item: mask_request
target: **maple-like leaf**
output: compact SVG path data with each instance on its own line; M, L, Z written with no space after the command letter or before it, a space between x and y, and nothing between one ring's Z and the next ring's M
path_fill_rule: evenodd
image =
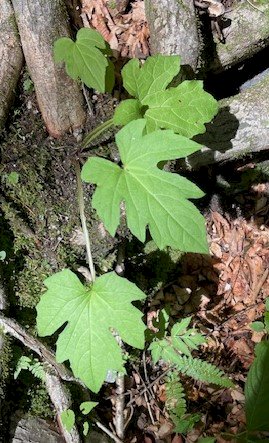
M107 47L106 43L101 35L95 30L87 28L83 28L78 31L77 35L76 42L66 36L57 40L54 45L54 57L56 62L64 61L66 65L66 72L72 79L77 80L79 77L88 87L96 89L101 92L105 92L106 89L112 89L114 81L114 72L110 63L105 54ZM106 79L107 71L109 71L110 80ZM109 87L105 88L107 83L109 83Z
M205 132L205 128L204 123L208 122L216 115L218 108L217 101L209 94L203 90L203 85L202 81L192 80L183 82L176 87L171 87L166 89L173 79L180 72L180 56L173 56L155 55L147 59L145 63L141 66L137 59L133 59L126 64L122 71L123 83L125 88L131 96L137 97L134 99L129 99L122 101L116 109L113 120L115 125L125 125L134 119L145 117L147 124L147 132L152 132L158 128L171 129L176 133L190 138L197 134Z
M198 187L185 178L178 175L163 171L156 166L160 161L184 157L200 149L200 145L182 136L175 134L170 130L158 130L146 135L142 135L146 124L145 119L133 120L116 134L116 139L123 167L101 158L89 158L82 169L82 180L98 184L92 200L92 204L111 235L115 234L120 221L120 203L124 201L126 209L127 223L130 230L138 239L144 242L147 225L153 239L160 249L169 246L185 251L207 253L208 249L206 238L205 223L204 219L194 205L186 199L203 197L203 193Z
M44 281L48 289L41 299L37 306L37 328L40 336L51 335L67 322L64 330L60 333L57 343L56 359L59 363L69 360L74 375L79 378L94 392L98 392L105 379L108 370L123 371L123 362L121 350L112 332L117 332L123 341L132 346L142 349L144 345L144 333L145 327L141 319L142 313L130 303L136 300L140 300L146 297L144 293L127 280L118 276L113 271L100 277L89 287L83 285L75 274L66 269L53 275Z

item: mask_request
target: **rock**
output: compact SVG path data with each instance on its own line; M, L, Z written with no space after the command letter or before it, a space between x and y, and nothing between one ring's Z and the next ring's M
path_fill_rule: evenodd
M47 422L40 418L29 418L23 417L18 422L15 430L13 438L11 440L12 443L65 443L64 438L60 436L56 429Z

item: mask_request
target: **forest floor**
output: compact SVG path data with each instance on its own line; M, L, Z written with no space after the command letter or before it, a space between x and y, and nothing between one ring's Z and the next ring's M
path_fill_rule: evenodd
M219 443L231 440L222 433L238 434L245 428L244 400L244 385L249 368L254 358L254 345L262 339L264 332L256 332L250 327L253 321L261 320L265 311L265 299L269 294L269 191L268 168L260 167L250 159L237 159L232 165L204 168L191 177L208 195L198 204L206 218L210 255L184 254L169 251L159 252L149 242L146 250L127 234L127 244L123 232L118 232L116 240L108 235L95 215L88 209L91 216L90 229L93 234L93 256L100 273L112 269L117 261L117 246L124 241L126 253L126 274L149 294L148 303L143 307L149 330L163 308L169 309L171 323L187 316L192 316L193 325L205 335L208 344L202 346L197 356L219 367L235 382L235 389L219 389L183 378L189 413L201 412L201 421L184 437L174 433L172 423L165 405L165 365L154 365L146 352L130 359L126 381L126 441L139 442L194 442L203 435L214 436ZM43 279L53 272L67 266L77 270L78 265L86 265L76 200L76 185L72 162L77 152L77 143L71 135L57 142L48 136L39 112L30 80L25 72L20 83L18 98L3 138L1 173L2 186L1 199L3 214L0 236L10 264L6 277L10 276L12 283L9 289L11 296L10 313L34 334L35 306L43 290ZM127 14L112 16L114 8L100 9L101 2L96 0L94 10L85 10L84 20L94 20L103 16L110 25L110 42L125 56L147 57L148 53L148 32L141 10L142 2L138 1L135 8ZM113 405L115 390L114 384L106 384L98 398L100 403L96 413L108 427L113 426ZM116 98L94 94L90 97L95 121L99 122L111 115ZM8 411L14 412L14 407L27 410L28 378L15 381ZM92 152L112 157L117 154L110 133ZM103 22L99 19L97 29L104 33L101 28ZM90 194L93 188L86 187Z

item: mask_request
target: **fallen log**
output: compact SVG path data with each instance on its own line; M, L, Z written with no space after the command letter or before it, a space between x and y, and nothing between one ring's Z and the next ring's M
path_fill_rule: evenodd
M187 158L187 166L191 169L197 169L205 165L230 161L264 151L269 151L269 120L268 116L269 102L269 74L268 74L255 85L243 91L237 95L220 101L220 109L218 114L212 122L207 127L207 132L194 138L205 147L201 150Z
M230 26L224 29L225 40L225 44L221 43L215 34L215 50L216 52L211 64L209 65L209 69L217 72L239 63L251 57L267 46L269 46L269 5L261 5L257 8L246 1L238 3L227 13L225 15L226 20L230 22Z
M0 130L2 129L8 115L9 109L14 97L16 87L23 64L23 57L13 9L9 0L1 0L0 25L0 58L1 62L0 79Z
M225 44L221 43L217 34L213 33L211 45L208 41L209 36L198 35L197 28L197 18L192 1L180 0L145 0L146 14L150 30L150 47L152 53L160 53L170 55L175 54L182 55L182 64L188 64L195 70L200 55L199 65L205 66L208 71L219 72L245 60L253 56L269 44L269 5L263 5L256 8L245 1L233 5L223 17L220 23L224 28Z
M34 84L39 107L49 133L54 137L60 137L66 132L82 126L85 120L85 112L83 106L83 97L78 84L69 78L65 72L64 67L56 64L53 59L53 44L57 38L69 35L68 21L64 3L60 0L52 0L48 1L38 0L12 0L12 2L15 12L22 45L23 50L29 72Z
M191 66L195 72L197 66L199 53L199 43L196 22L196 17L193 2L189 0L180 0L180 2L176 0L145 0L146 15L150 31L150 46L152 54L157 53L172 55L180 55L182 64Z
M43 344L37 339L31 335L15 321L0 314L0 328L6 333L19 340L23 345L37 353L46 364L45 371L45 381L47 390L55 409L62 434L66 443L80 443L80 438L76 427L74 426L70 432L65 429L61 419L61 413L70 407L71 403L71 398L67 387L62 384L61 380L74 381L80 384L80 381L69 375L69 371L61 364L58 364L55 359L55 355Z

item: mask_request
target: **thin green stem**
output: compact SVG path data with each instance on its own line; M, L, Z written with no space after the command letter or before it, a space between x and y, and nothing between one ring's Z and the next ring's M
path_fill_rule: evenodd
M100 125L98 126L85 137L82 143L82 147L85 148L95 139L99 137L102 133L106 131L111 127L114 125L113 120L113 118L111 118Z
M86 245L86 249L89 266L90 271L92 280L94 283L96 276L96 275L91 252L91 247L89 233L86 222L85 212L84 199L82 182L81 177L81 173L80 166L78 161L75 161L75 169L77 181L77 193L79 209L82 228L85 240Z

